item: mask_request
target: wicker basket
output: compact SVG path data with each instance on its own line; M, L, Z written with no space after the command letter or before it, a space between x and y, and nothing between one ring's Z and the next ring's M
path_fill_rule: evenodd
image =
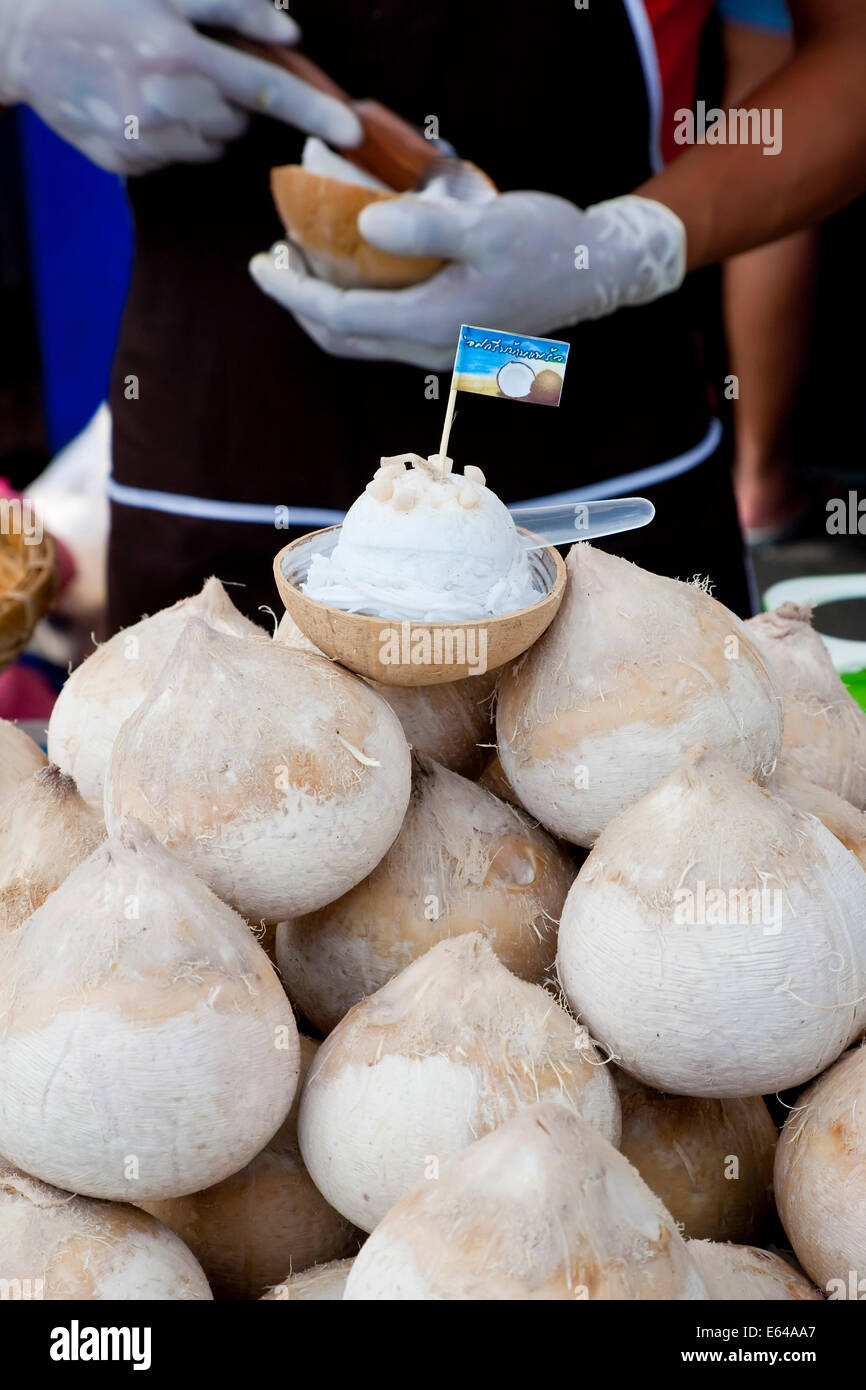
M28 642L37 622L49 608L58 588L58 575L55 546L47 534L38 544L29 543L21 533L0 533L0 670L5 669L18 657Z

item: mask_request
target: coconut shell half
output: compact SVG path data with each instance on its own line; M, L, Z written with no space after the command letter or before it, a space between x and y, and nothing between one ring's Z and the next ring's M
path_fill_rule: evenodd
M363 239L358 228L358 216L367 205L399 196L317 174L299 165L287 165L271 170L271 189L275 204L291 241L301 249L314 274L340 287L401 288L426 280L445 264L440 258L397 256L381 251Z

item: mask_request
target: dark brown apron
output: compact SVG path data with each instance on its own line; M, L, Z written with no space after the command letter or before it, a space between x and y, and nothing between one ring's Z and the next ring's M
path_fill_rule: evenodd
M283 233L269 196L270 166L299 160L303 138L278 123L258 120L215 166L178 166L129 184L138 248L113 379L114 451L109 585L112 631L195 590L211 572L230 583L238 606L263 621L260 605L279 606L271 572L272 555L288 540L346 510L383 454L436 450L449 376L440 376L440 399L429 399L429 373L417 368L328 357L248 277L247 260ZM644 71L625 3L601 0L580 11L568 0L472 4L299 0L291 8L304 30L304 49L354 94L376 96L419 124L435 114L443 138L490 173L500 189L541 189L584 205L630 191L651 174L649 106ZM649 529L612 541L611 548L651 569L680 577L709 573L719 597L744 614L750 607L725 446L714 420L685 290L650 305L550 335L573 342L562 405L552 411L461 394L452 442L457 467L476 462L507 502L585 489L590 496L641 492L654 500L659 516ZM278 530L283 520L285 507L296 526Z

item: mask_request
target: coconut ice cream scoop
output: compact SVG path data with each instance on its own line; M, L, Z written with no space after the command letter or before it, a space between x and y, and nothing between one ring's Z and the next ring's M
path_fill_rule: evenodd
M468 621L506 614L536 603L544 594L528 553L521 546L514 522L504 503L486 486L482 470L469 465L461 475L439 469L438 463L412 454L384 460L366 489L348 511L333 552L314 556L302 591L311 598L335 608L386 618L420 621Z

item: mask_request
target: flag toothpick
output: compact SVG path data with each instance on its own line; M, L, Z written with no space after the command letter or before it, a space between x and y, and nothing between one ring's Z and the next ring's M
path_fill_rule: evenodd
M456 399L455 372L452 372L451 384L438 454L432 456L433 460L439 467L443 475L451 470L452 461L448 456L448 447L455 411Z
M569 343L465 325L461 325L439 450L430 460L439 469L442 476L451 470L452 460L447 456L458 390L547 406L558 406L560 399L569 349Z

